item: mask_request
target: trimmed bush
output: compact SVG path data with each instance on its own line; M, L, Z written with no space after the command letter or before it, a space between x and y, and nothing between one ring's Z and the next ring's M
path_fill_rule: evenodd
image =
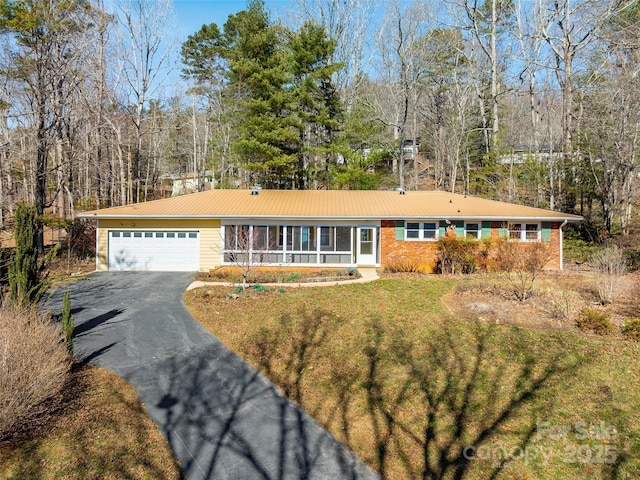
M476 270L477 262L477 258L480 248L480 244L477 240L466 238L457 237L454 235L446 235L437 241L438 258L437 263L438 270L442 273L453 274L465 274L472 273Z
M22 306L13 305L0 308L0 439L10 437L16 425L31 421L38 413L38 405L60 393L65 383L69 368L68 356L60 327L52 322L49 316L39 313L34 306Z
M401 260L398 260L386 263L384 266L384 271L390 273L420 273L425 274L432 273L433 269L429 263L425 262L421 262L414 259L405 259Z
M578 329L584 332L592 332L600 335L604 335L612 333L614 329L612 324L607 314L599 312L590 308L586 307L582 309L580 318L575 322Z
M628 339L640 342L640 319L631 319L633 320L628 320L622 330L623 335Z

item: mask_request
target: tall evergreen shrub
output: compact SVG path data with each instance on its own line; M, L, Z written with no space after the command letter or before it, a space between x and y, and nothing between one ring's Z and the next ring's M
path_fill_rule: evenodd
M36 303L42 295L46 285L40 278L40 266L38 262L37 241L37 219L35 206L22 202L17 205L15 219L14 235L16 244L15 253L9 267L10 300L17 303Z

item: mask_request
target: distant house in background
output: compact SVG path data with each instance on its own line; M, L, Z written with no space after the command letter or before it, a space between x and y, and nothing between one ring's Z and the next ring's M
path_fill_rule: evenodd
M559 159L562 157L562 151L559 150L560 146L556 148L549 146L542 146L536 151L527 146L521 146L512 149L510 153L503 154L498 157L498 163L505 165L515 165L524 164L528 159L532 159L547 163L550 158Z
M212 171L206 171L203 177L196 173L186 173L182 174L166 175L160 178L161 182L170 184L171 188L171 197L174 197L201 191L199 187L202 180L203 180L203 187L202 191L209 191L215 186L215 180Z
M553 211L437 191L304 191L282 190L212 190L206 192L82 213L79 217L97 219L97 270L207 271L222 265L235 265L239 257L248 257L250 262L262 265L330 268L347 266L376 267L399 261L435 262L438 240L449 231L460 237L479 239L505 237L516 242L549 242L551 253L548 269L562 269L562 228L569 222L580 222L582 217Z
M408 139L404 140L403 147L403 152L405 160L413 160L420 152L420 138L416 138L414 146L414 139Z

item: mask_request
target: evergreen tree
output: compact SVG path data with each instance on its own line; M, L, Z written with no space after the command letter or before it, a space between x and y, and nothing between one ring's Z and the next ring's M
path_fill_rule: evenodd
M283 29L271 24L262 2L256 0L250 2L248 10L230 16L224 27L224 34L228 50L230 87L238 100L240 110L238 130L239 136L234 148L243 160L245 168L251 172L252 180L270 188L292 188L300 144L299 121L293 114L296 108L295 100L289 87L292 80L283 41Z
M323 165L331 154L331 143L341 123L341 105L331 77L339 67L329 63L336 43L327 38L324 28L308 22L298 32L292 32L280 25L272 24L261 0L250 0L247 10L229 16L221 32L216 25L204 26L183 45L182 53L186 66L183 72L205 90L212 87L208 79L219 72L223 71L223 80L214 86L223 90L225 101L235 106L233 119L236 135L233 147L250 177L250 182L259 183L268 188L307 188L313 172L317 167Z
M36 303L43 293L46 285L40 278L40 267L38 262L37 239L37 224L36 207L23 202L18 204L15 215L15 238L16 246L14 256L9 266L9 274L10 296L11 300L18 303Z
M300 189L307 188L311 176L326 166L326 160L336 160L336 151L334 142L343 120L342 106L338 93L332 80L334 74L340 69L342 65L330 63L337 42L328 38L324 27L312 22L306 22L298 32L293 32L289 43L290 57L289 62L293 77L293 94L296 100L297 115L300 120L299 129L301 149L298 153L298 161L296 171L296 186Z

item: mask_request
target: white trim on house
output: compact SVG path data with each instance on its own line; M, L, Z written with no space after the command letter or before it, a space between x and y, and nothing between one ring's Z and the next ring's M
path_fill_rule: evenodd
M291 220L279 221L264 221L257 218L248 219L238 218L232 220L224 219L221 224L221 244L220 264L232 266L248 261L251 265L258 266L343 267L362 265L372 266L369 256L364 263L358 260L360 227L373 227L376 236L374 257L376 266L380 266L380 222L368 222L362 225L346 221L336 222L324 221L320 222ZM256 249L252 248L257 240L254 233L256 227L267 227L267 239L273 233L274 242L264 248ZM240 246L237 239L241 237L236 227L235 234L227 227L244 226L248 227ZM333 242L334 250L330 250L321 242L324 236L333 232ZM233 248L229 248L227 236L231 234L236 236ZM344 237L344 228L350 232L348 241ZM338 249L339 244L343 246L348 242L348 249ZM338 239L338 229L342 229L342 240ZM326 229L334 229L328 232L322 232Z
M428 241L430 242L437 241L439 237L439 220L429 219L421 219L416 221L405 220L404 225L404 241Z
M472 238L476 240L481 240L482 236L482 221L475 221L471 222L465 222L464 229L464 238ZM477 227L473 229L469 229L468 225L474 225Z
M535 222L513 222L509 219L507 226L508 238L511 240L515 240L525 242L538 242L542 241L542 228L541 223ZM519 229L512 229L514 225L519 225ZM535 227L535 229L529 227Z

